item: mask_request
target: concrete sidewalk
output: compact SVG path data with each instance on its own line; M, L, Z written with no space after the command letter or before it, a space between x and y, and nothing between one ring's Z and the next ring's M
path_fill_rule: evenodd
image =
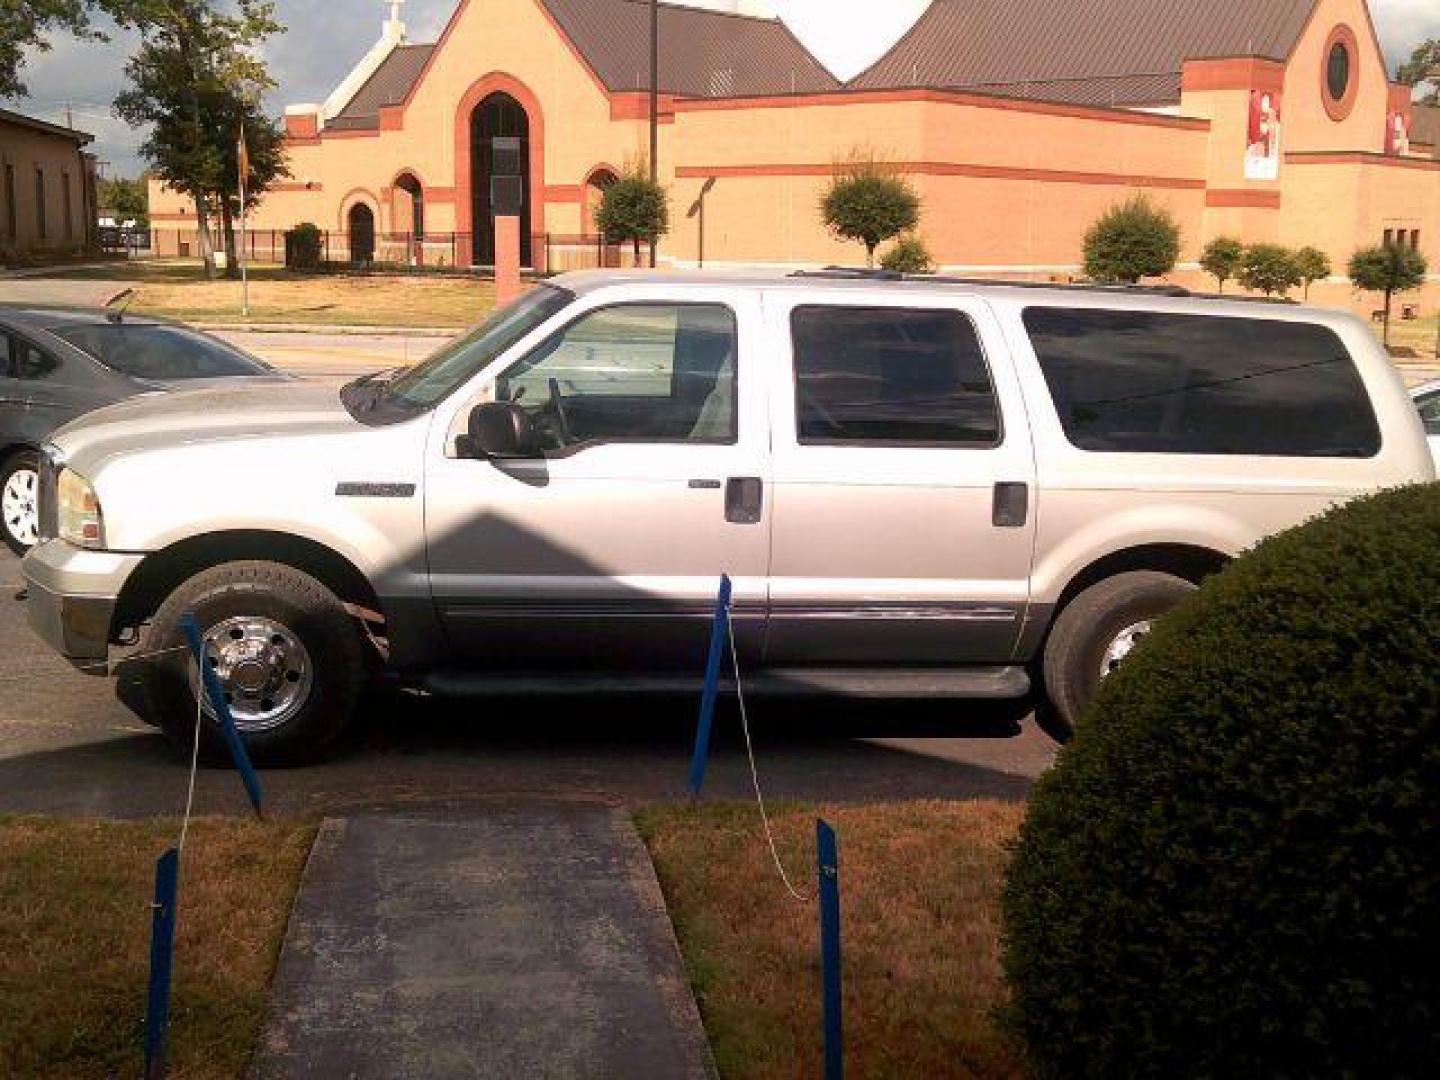
M324 821L309 860L278 968L269 1018L252 1075L258 1078L314 1076L391 1077L711 1077L715 1073L649 857L626 814L604 806L546 803L453 814L379 813Z

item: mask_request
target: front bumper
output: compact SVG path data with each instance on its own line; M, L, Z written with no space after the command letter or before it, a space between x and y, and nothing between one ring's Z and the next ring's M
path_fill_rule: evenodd
M30 550L23 563L27 589L27 616L31 629L49 646L82 669L105 675L104 663L108 658L111 621L122 587L141 562L144 556L85 550L58 540L49 540Z

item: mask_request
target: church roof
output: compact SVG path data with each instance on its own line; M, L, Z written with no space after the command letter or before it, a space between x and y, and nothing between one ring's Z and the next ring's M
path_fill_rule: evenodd
M724 97L835 90L841 85L780 20L660 4L660 49L659 87L663 93L691 97ZM618 92L649 89L649 3L645 0L540 0L608 90Z
M937 0L888 53L847 85L854 89L947 88L1081 105L1114 106L1160 105L1179 102L1182 63L1187 59L1240 56L1288 59L1317 0L1108 0L1101 6L1090 0Z
M400 104L408 95L436 47L434 44L404 44L396 47L360 88L341 112L329 120L326 126L333 129L378 129L380 106Z

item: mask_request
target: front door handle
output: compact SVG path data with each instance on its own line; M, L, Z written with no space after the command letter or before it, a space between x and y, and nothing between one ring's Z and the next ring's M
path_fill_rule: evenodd
M728 522L738 524L757 524L763 519L763 483L760 478L748 477L732 477L727 480L725 499L725 515Z
M1028 484L1015 482L997 482L994 486L992 517L992 524L998 528L1022 528L1028 523L1028 513L1029 493Z

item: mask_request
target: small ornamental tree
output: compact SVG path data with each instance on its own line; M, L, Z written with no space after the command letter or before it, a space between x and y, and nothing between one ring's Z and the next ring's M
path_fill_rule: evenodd
M1407 245L1393 243L1356 251L1349 262L1348 274L1355 286L1364 291L1381 293L1384 297L1384 344L1389 346L1393 294L1418 288L1423 285L1427 269L1426 261L1420 253Z
M1311 246L1304 246L1293 254L1303 290L1303 298L1308 301L1309 289L1313 283L1329 277L1333 271L1329 257L1323 252Z
M905 177L870 157L856 154L849 161L839 164L820 204L822 218L829 229L840 238L863 243L866 248L867 267L874 267L876 249L884 242L915 228L919 222L921 199Z
M1244 256L1244 245L1237 239L1230 237L1218 237L1209 243L1202 254L1200 262L1202 269L1216 279L1218 291L1223 293L1226 281L1236 278L1242 264Z
M1282 295L1301 283L1301 275L1294 253L1284 246L1272 244L1255 244L1246 249L1237 279L1244 288L1263 293L1267 296Z
M1087 275L1098 282L1135 284L1143 277L1163 276L1172 270L1178 260L1180 248L1180 229L1173 216L1164 208L1155 206L1145 195L1139 194L1124 203L1110 207L1092 227L1084 238L1084 268Z
M933 260L922 239L916 235L910 234L900 238L895 245L882 256L880 264L883 269L905 274L928 275L934 272Z
M632 243L636 265L640 260L640 248L642 241L653 245L669 231L669 203L667 191L660 185L651 181L643 167L638 165L631 168L604 189L600 205L595 215L596 227L609 240L619 242L628 241Z

